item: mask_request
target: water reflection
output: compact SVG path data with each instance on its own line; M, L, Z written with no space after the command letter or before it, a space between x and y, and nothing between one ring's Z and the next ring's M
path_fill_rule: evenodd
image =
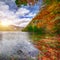
M0 32L0 60L3 59L1 60L5 59L8 60L10 58L11 60L11 57L17 58L23 60L29 60L30 59L31 60L32 58L37 56L39 52L33 45L30 41L32 40L29 38L29 33L27 32ZM37 58L33 59L35 60ZM8 59L8 57L9 57L9 58Z

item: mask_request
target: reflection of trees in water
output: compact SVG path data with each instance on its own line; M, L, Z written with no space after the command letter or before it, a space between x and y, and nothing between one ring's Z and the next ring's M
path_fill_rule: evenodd
M41 40L42 38L46 38L45 37L43 34L42 36L33 32L29 32L29 37L31 41L30 42L34 44L36 43L34 42Z

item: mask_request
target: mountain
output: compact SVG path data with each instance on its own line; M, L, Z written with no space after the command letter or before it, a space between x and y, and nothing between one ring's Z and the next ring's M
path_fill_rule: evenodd
M23 27L13 26L15 25L5 26L1 26L0 24L0 31L20 31L24 28Z
M60 34L60 26L59 28L60 24L60 0L43 0L43 3L39 12L38 13L32 20L24 30L26 31L35 32L39 32L37 33L42 32L45 33L43 32L50 33L56 33Z

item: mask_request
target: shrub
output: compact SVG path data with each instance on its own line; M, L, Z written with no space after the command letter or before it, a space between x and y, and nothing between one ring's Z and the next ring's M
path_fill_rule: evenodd
M32 32L33 31L33 27L31 25L27 27L27 31Z

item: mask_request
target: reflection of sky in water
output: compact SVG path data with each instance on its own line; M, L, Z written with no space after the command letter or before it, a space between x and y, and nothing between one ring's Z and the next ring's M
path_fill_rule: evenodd
M39 8L41 5L42 0L39 0L39 2L33 6L22 6L18 8L15 3L14 0L0 0L0 15L1 13L0 18L2 20L8 20L12 21L13 26L14 25L17 25L22 27L26 26L37 13L39 10ZM23 22L20 24L17 23L21 21L25 21L26 20L25 24L24 22Z
M18 55L17 51L18 52L20 50L25 54L28 56L30 56L34 57L38 54L38 50L33 46L34 45L29 42L30 41L29 36L29 34L25 32L17 32L11 33L13 32L10 33L6 32L4 33L3 31L2 35L3 33L2 38L4 39L0 40L0 55L9 55L7 56L14 55ZM1 35L1 34L0 33L0 35ZM21 57L21 54L20 55ZM23 54L22 53L22 55L23 55Z

